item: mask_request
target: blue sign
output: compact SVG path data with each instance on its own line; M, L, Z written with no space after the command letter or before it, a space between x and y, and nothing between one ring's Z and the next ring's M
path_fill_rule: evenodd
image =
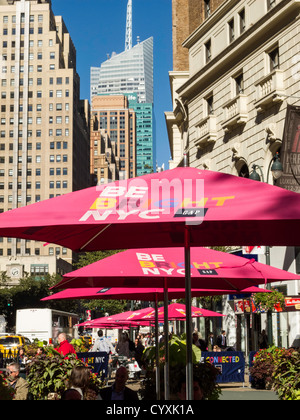
M220 369L220 375L218 375L217 380L218 383L244 382L245 368L245 360L243 352L202 352L201 357L201 362L208 362Z
M92 367L92 373L94 373L98 375L102 372L102 377L107 377L108 373L108 365L109 355L105 352L87 352L83 353L77 353L77 357L83 361L87 364Z

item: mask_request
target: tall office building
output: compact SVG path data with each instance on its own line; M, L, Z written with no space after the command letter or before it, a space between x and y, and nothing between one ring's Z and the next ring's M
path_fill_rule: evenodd
M91 173L94 177L94 182L101 184L111 181L126 179L135 177L136 173L135 169L136 165L135 160L136 136L136 115L128 104L128 97L121 95L115 95L105 96L95 96L92 101L91 141Z
M155 133L153 105L152 103L138 103L138 96L135 92L127 95L129 102L129 107L136 113L136 136L138 140L136 147L136 172L138 176L140 176L151 172L154 167L155 145L155 141L154 133Z
M153 39L152 37L142 42L138 43L130 49L118 54L113 53L109 59L102 63L100 68L91 67L91 97L100 94L124 94L132 92L137 92L139 103L153 103Z
M1 121L0 128L0 212L27 205L89 186L90 177L89 170L89 101L80 101L79 94L80 80L76 70L76 50L62 18L53 14L50 0L0 0L0 31L1 35L0 48L1 65L0 70ZM66 259L71 262L72 254L68 250L52 245L45 246L36 242L12 239L0 239L1 271L6 271L4 257L17 259L26 257L39 258L45 256ZM39 262L37 272L49 272L49 265ZM35 272L35 267L26 267L26 271Z
M125 39L125 51L119 54L113 53L109 59L102 63L100 67L91 67L91 98L97 95L128 95L132 93L137 94L137 102L140 104L148 104L148 107L152 107L151 116L148 114L146 120L151 119L150 125L152 129L152 133L148 133L145 141L145 132L141 130L137 132L137 136L136 143L137 147L136 152L137 153L136 160L139 163L137 167L137 176L152 172L155 158L154 153L155 149L154 145L153 112L154 95L153 88L153 38L151 37L144 41L132 46L132 0L129 0L127 10L126 34ZM149 159L149 153L151 153L151 159Z

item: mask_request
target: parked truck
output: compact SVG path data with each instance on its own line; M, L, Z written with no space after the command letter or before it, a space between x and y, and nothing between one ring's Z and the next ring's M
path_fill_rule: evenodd
M17 310L16 317L16 333L24 336L28 338L32 341L35 339L42 341L46 341L50 344L55 341L59 333L64 332L70 338L77 338L77 328L74 327L78 322L79 318L76 314L60 311L49 309L23 309Z

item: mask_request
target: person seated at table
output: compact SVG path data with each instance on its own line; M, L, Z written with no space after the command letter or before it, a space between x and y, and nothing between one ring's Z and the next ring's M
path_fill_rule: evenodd
M118 400L123 401L121 400L128 401L137 401L139 400L137 392L125 386L128 379L128 373L127 369L122 365L116 372L115 381L113 385L109 387L100 390L100 395L103 401L107 401Z
M216 345L213 347L213 352L222 352L222 349Z
M6 370L8 386L12 388L13 389L15 393L14 392L13 400L25 400L28 398L29 388L29 384L26 380L21 377L20 376L20 366L18 363L12 362L7 366Z

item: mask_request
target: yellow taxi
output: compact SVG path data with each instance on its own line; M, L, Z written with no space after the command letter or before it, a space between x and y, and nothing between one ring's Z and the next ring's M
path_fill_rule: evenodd
M6 355L9 353L13 353L13 354L17 352L19 348L27 344L30 344L30 340L22 336L18 335L3 335L5 336L0 336L0 352Z

